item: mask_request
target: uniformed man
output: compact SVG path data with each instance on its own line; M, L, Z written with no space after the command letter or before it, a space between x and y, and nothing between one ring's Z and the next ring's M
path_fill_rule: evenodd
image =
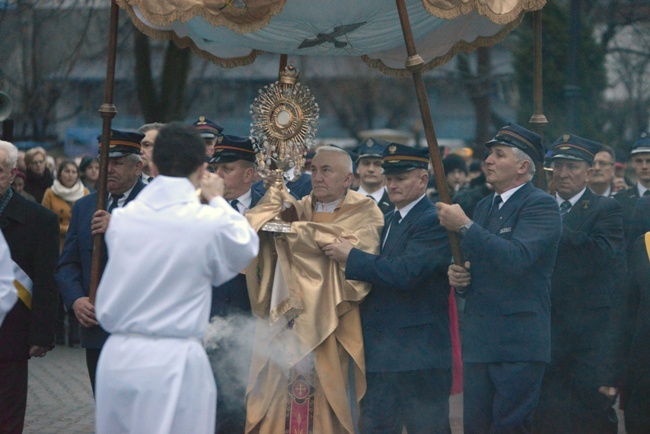
M557 204L551 196L533 186L531 180L535 172L535 163L543 160L543 150L540 136L516 124L509 124L499 130L495 137L485 145L490 152L486 160L486 179L494 188L494 193L479 202L470 220L458 205L436 204L441 224L449 230L460 233L462 253L467 261L464 266L451 265L448 273L451 285L466 296L463 332L464 433L530 432L545 368L550 359L550 279L555 261L561 230L560 218Z
M382 166L383 162L383 153L389 142L372 138L368 138L355 150L356 158L356 171L359 177L359 183L358 192L374 200L381 210L384 215L395 208L390 200L385 184L386 180Z
M218 287L212 287L212 301L210 316L217 327L223 327L223 320L236 327L237 333L232 335L220 334L217 342L211 345L217 347L208 351L219 391L217 398L217 433L227 434L237 432L244 432L245 424L245 393L252 346L252 329L249 335L247 325L252 322L247 320L252 317L245 275L241 273ZM221 139L215 146L215 151L210 163L210 170L223 179L223 197L238 213L243 214L255 206L261 198L260 194L251 188L256 168L255 162L256 156L252 142L249 138L230 135L223 135Z
M345 267L345 277L349 280L371 282L372 288L361 307L366 366L367 392L361 404L361 433L401 434L403 425L409 433L450 433L449 412L449 398L452 380L451 369L452 364L448 305L449 287L446 272L451 252L446 231L438 222L436 210L426 194L429 161L428 152L391 142L383 153L383 167L389 196L396 209L385 216L380 254L372 254L353 247L349 240L341 238L323 248L326 254Z
M638 180L635 185L614 195L614 198L622 204L623 212L625 238L629 251L636 237L641 234L632 218L638 198L650 195L650 137L642 137L633 144L631 151L631 163Z
M204 141L206 153L207 161L214 155L214 147L218 141L224 128L220 125L204 116L201 116L192 124Z
M110 217L110 213L116 208L124 206L136 197L145 186L141 180L142 162L140 155L141 142L145 134L113 130L109 142L107 184L108 195L107 210L97 210L97 191L77 200L72 210L72 216L66 239L57 268L56 277L57 283L67 309L74 312L81 326L81 346L86 349L86 362L91 383L94 391L97 362L101 349L108 335L98 324L95 315L95 307L89 302L90 281L93 240L93 235L105 233ZM103 262L108 258L104 255Z
M613 199L594 194L587 186L590 177L593 173L592 163L602 146L598 143L567 133L553 142L551 155L556 199L562 219L562 231L551 286L551 362L545 373L538 407L535 413L534 433L617 433L617 416L612 407L617 394L617 387L621 377L623 342L621 317L624 295L619 280L625 273L622 211L619 203Z

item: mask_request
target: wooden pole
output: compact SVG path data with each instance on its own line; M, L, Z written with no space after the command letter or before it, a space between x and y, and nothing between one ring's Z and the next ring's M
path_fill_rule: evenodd
M406 63L406 67L411 73L413 78L425 134L428 144L431 161L434 173L434 176L440 199L443 203L451 204L451 198L444 173L441 154L439 148L436 136L425 86L421 70L424 63L421 57L417 54L407 10L405 4L404 0L396 0L399 15L405 41L408 57ZM463 265L463 258L457 233L449 231L448 234L454 261L457 265Z
M544 137L545 131L548 121L543 112L543 69L542 64L543 60L542 51L542 10L533 11L533 24L534 40L533 44L534 60L534 93L533 97L534 107L534 112L529 122L533 130L542 137L542 143L544 143ZM542 162L536 165L536 174L533 181L536 186L540 188L544 188L546 183Z
M111 8L107 68L106 76L104 101L99 110L103 121L100 152L100 169L97 192L97 210L106 210L107 188L107 179L109 142L111 127L111 122L117 111L113 103L116 55L118 20L119 10L115 0L111 0ZM104 239L103 234L93 235L93 250L91 268L89 302L94 305L97 288L103 271L103 263L102 259L104 248Z

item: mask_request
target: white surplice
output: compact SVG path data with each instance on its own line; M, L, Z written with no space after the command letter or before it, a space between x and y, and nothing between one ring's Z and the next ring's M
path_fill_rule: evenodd
M17 300L17 293L14 284L14 269L10 251L2 232L0 232L0 326L1 326L6 315L13 307Z
M208 326L212 286L218 286L240 273L258 253L259 240L246 219L238 213L221 197L213 199L209 206L200 204L193 186L188 179L159 176L128 205L113 212L106 236L109 258L97 292L96 312L99 322L111 335L101 351L96 380L96 430L97 434L116 433L213 433L215 428L216 389L210 364L200 341Z

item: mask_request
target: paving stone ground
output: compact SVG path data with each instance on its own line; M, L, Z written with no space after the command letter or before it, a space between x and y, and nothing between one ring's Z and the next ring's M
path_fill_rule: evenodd
M85 363L85 353L84 349L61 346L56 348L44 357L31 359L29 363L29 385L26 417L24 434L94 434L94 403ZM462 395L455 395L450 398L450 417L453 434L462 434ZM619 433L625 433L622 422L619 425ZM619 411L619 419L622 420L622 415Z
M29 375L27 407L24 434L85 434L94 433L94 401L85 363L85 353L84 349L61 346L56 348L42 358L32 358L29 363Z

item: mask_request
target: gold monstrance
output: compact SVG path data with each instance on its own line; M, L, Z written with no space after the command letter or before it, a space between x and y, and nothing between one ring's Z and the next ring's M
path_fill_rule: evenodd
M275 173L275 185L280 189L284 187L283 179L290 181L299 178L304 163L306 151L315 138L319 116L319 107L308 88L297 82L299 73L297 69L291 65L286 67L280 74L279 80L261 89L258 96L250 106L251 122L250 132L257 152L257 170L264 179ZM289 232L291 225L277 218L263 226L262 230L274 232Z

